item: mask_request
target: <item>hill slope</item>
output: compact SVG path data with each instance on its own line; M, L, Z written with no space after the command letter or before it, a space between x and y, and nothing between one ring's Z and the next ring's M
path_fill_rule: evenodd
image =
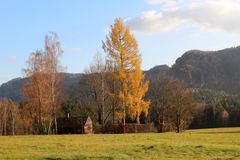
M205 52L197 50L187 51L182 57L178 58L173 66L169 72L169 73L177 78L182 80L186 82L190 87L201 87L218 90L223 90L230 93L235 93L233 94L239 93L240 87L240 46L235 48L231 48L218 51L207 51Z
M240 91L240 47L236 47L234 48L230 48L218 51L206 51L192 50L185 53L179 58L177 59L175 64L171 68L166 65L162 65L156 66L149 70L144 72L148 80L155 77L161 73L165 73L173 76L179 79L184 81L189 87L200 88L207 88L215 90L221 90L225 91L229 93L238 94ZM22 78L18 78L10 81L4 84L0 88L0 97L8 97L16 101L21 101L21 85L26 79ZM65 92L68 96L74 94L74 90L78 87L81 76L85 76L82 74L78 74L64 73L65 75L64 84Z
M19 102L21 101L23 96L22 95L21 91L22 85L27 79L25 78L18 78L10 81L1 85L0 88L0 98L4 97L8 97L15 101ZM79 81L80 77L84 74L79 74L63 73L64 75L64 86L65 94L68 96L72 94L73 94L73 90L77 88L75 87L78 86Z

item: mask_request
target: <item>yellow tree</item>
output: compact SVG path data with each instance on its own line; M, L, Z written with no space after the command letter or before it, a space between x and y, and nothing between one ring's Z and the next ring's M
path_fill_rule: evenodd
M145 101L143 98L148 89L149 82L144 82L144 75L142 72L141 67L137 65L137 67L134 72L130 73L130 75L129 76L132 81L131 81L129 89L128 101L130 102L129 105L129 114L132 119L136 118L137 125L138 124L140 124L140 116L143 111L147 117L150 102L149 101Z
M140 124L139 118L141 113L143 112L146 114L148 113L149 103L148 101L144 101L143 97L148 89L148 82L144 82L144 76L141 69L141 54L139 53L138 46L137 42L135 38L131 33L129 27L126 27L121 19L117 18L114 25L112 26L109 34L106 38L106 42L103 42L103 47L104 51L108 54L108 60L114 62L116 68L112 75L118 81L120 85L118 93L116 98L120 101L121 106L121 110L118 114L119 118L123 120L124 126L127 112L134 121L136 119L137 123Z

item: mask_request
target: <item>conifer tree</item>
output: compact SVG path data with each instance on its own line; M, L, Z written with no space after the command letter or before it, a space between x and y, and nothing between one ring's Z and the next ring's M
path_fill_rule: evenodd
M118 113L118 117L122 120L125 126L125 121L127 113L133 121L135 119L138 124L140 123L139 117L143 111L147 115L150 102L144 100L143 98L145 94L148 89L148 82L144 82L144 75L141 69L141 54L139 53L138 46L137 42L135 38L131 33L129 27L126 27L121 19L117 18L114 25L111 28L109 35L106 36L106 40L103 44L103 50L107 53L109 61L114 62L116 67L115 72L111 75L118 81L120 86L117 97L116 97L120 102L121 109Z

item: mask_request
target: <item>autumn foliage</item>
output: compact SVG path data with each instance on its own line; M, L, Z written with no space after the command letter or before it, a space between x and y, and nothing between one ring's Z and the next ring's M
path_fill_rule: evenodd
M105 41L102 42L102 47L107 56L103 58L99 52L90 66L86 71L85 74L80 76L79 82L79 88L71 88L72 92L68 95L63 96L64 80L64 73L61 73L63 69L59 60L63 52L61 45L56 34L52 33L46 35L44 49L33 52L27 61L27 65L23 72L26 77L27 77L22 86L22 91L23 99L18 110L15 104L8 100L0 101L0 116L4 117L0 119L0 132L5 135L10 133L15 134L16 123L16 119L21 119L21 133L26 134L58 134L58 118L74 116L80 118L83 124L86 117L90 117L95 123L101 125L100 129L109 126L122 126L124 133L127 126L126 123L136 123L131 125L136 132L136 127L141 128L140 122L148 123L153 121L156 125L161 126L158 131L163 131L163 126L165 122L169 123L179 132L187 126L192 118L192 93L185 87L183 83L173 78L160 76L156 79L149 82L146 78L141 68L142 60L137 41L131 32L129 27L125 25L121 19L117 18L111 27ZM113 133L117 133L116 129L113 127ZM8 110L6 108L7 105L12 107ZM5 129L10 125L12 129ZM149 112L151 116L147 116ZM152 115L155 119L151 119Z
M59 57L62 53L60 44L57 39L57 35L53 33L51 35L47 35L45 39L45 50L41 51L37 50L38 51L32 53L27 63L28 64L27 68L23 70L28 79L23 85L22 91L24 96L25 96L26 104L24 108L26 114L24 119L27 123L25 124L31 125L33 133L44 134L48 134L53 131L51 127L55 126L54 132L57 132L56 126L57 126L56 120L57 108L60 104L61 99L61 82L62 78L60 76L59 72L61 68L59 64Z
M126 27L121 19L117 18L114 25L112 26L109 34L106 38L106 40L103 44L103 49L107 54L109 61L113 62L116 70L112 72L112 76L120 83L120 88L118 94L116 98L120 100L121 104L121 109L118 113L118 117L123 120L124 125L127 114L139 124L140 122L139 117L143 111L147 116L149 106L149 102L144 100L143 98L148 88L148 82L144 82L144 75L141 69L141 54L139 53L138 46L137 42L135 38L131 33L129 27Z

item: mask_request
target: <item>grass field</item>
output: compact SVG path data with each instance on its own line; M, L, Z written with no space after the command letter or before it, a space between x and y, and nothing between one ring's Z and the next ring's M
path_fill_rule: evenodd
M190 130L180 134L174 133L164 133L160 134L156 133L144 134L132 134L110 135L70 135L48 136L24 136L4 137L0 137L0 159L18 160L22 159L26 160L30 159L57 160L70 159L74 160L83 159L141 159L202 159L240 159L240 128L226 128L224 129L216 129Z

